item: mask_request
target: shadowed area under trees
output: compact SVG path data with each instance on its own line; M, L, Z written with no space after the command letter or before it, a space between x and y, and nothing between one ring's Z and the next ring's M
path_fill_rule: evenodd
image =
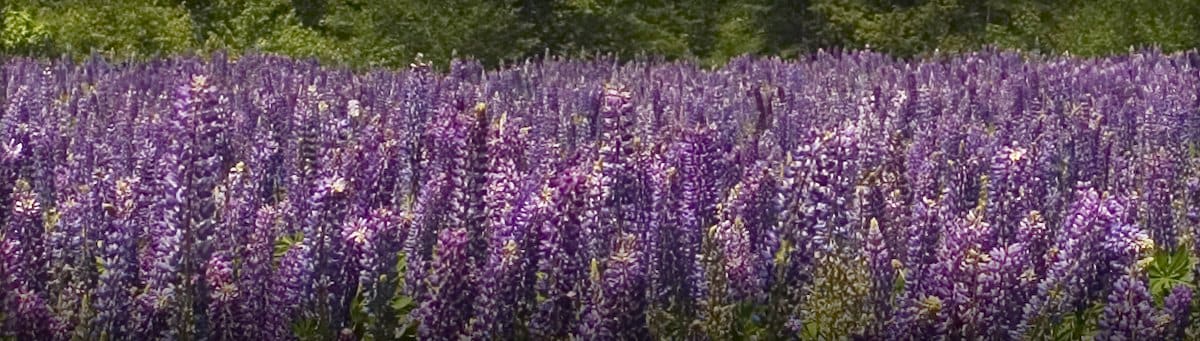
M1200 40L1200 1L1140 0L1013 0L900 0L720 0L691 2L607 0L134 0L114 2L95 0L10 0L0 7L0 51L5 55L84 58L94 51L115 58L140 58L183 53L263 51L353 67L402 67L412 63L420 52L424 59L442 67L453 57L474 57L489 66L543 55L576 56L611 54L623 59L653 56L669 59L691 59L706 65L720 65L736 55L752 54L794 57L823 48L870 49L904 57L981 49L988 46L1032 52L1101 55L1124 52L1134 48L1156 47L1168 52L1194 48Z

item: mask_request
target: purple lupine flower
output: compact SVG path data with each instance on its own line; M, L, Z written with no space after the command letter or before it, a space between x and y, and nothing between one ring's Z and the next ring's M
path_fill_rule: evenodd
M349 291L357 290L357 266L339 241L346 212L345 200L349 193L349 182L343 176L323 168L307 205L312 211L307 215L304 238L312 243L311 249L314 266L314 287L318 319L331 324L320 328L328 328L332 331L341 330L349 315L347 303L353 294Z
M702 250L704 231L713 224L717 197L720 189L716 187L714 175L708 171L715 158L712 142L714 129L710 127L702 127L685 132L678 155L680 161L679 172L680 193L679 204L680 209L677 251L675 258L684 269L682 273L686 279L680 283L681 305L686 310L701 308L697 306L707 295L708 288L705 280Z
M894 260L891 256L877 220L872 219L869 223L864 250L868 258L871 280L871 286L869 303L872 315L875 320L871 322L867 330L868 334L875 337L882 337L884 332L883 328L891 317L893 302L892 294L895 286L896 272Z
M467 201L463 203L464 217L471 241L468 253L477 268L487 261L486 250L488 242L487 235L489 227L486 223L487 215L484 198L487 194L487 187L491 183L490 172L493 165L491 151L493 146L488 112L485 104L480 103L475 106L467 143L468 154L466 162L465 194Z
M631 209L633 195L631 186L634 179L632 173L634 153L633 136L635 132L633 107L630 92L611 86L606 86L601 103L600 113L602 121L602 134L598 151L602 169L599 181L601 191L611 216L601 218L610 221L628 220L622 215L632 213L626 211Z
M5 311L6 315L0 328L3 335L16 337L20 339L66 339L66 330L64 324L54 315L41 293L31 290L31 282L19 266L24 249L20 242L5 235L0 235L0 307Z
M718 244L722 245L726 270L729 274L730 294L734 300L759 300L764 298L770 276L770 263L775 257L777 234L772 229L776 228L774 200L774 182L769 170L760 165L748 169L745 179L733 189L720 210L717 235Z
M638 171L646 193L641 201L645 222L645 245L647 260L646 266L649 280L651 305L657 308L669 306L670 302L674 296L670 290L677 282L677 262L673 261L674 250L674 230L677 225L677 212L674 208L677 202L672 190L676 182L674 169L666 159L667 157L662 149L665 144L657 143L643 153L638 165Z
M183 246L180 252L181 272L185 279L183 289L178 292L187 296L183 301L192 303L192 307L183 307L200 315L184 323L190 324L183 330L206 336L209 330L203 312L207 311L207 286L201 283L204 264L212 252L212 239L215 235L217 210L214 194L221 168L222 156L218 150L223 129L222 116L218 109L219 99L214 79L205 75L189 75L185 84L178 85L173 94L173 114L170 131L175 134L172 152L180 153L178 162L184 165L182 179L187 185L185 189L187 220Z
M464 226L467 212L467 198L465 193L467 165L467 132L465 120L452 108L443 108L428 135L429 150L435 154L430 166L434 172L422 188L413 208L413 232L408 235L405 247L407 259L405 289L408 296L421 300L425 299L425 280L431 265L432 253L440 230L445 227Z
M254 339L268 339L272 337L271 330L265 328L261 322L264 316L269 316L272 309L270 303L272 259L274 248L275 236L281 221L281 210L274 206L262 206L256 213L253 228L249 236L247 244L242 250L241 263L238 273L237 286L239 290L238 312L237 321L239 337Z
M530 223L529 216L531 212L542 209L524 201L516 181L522 176L516 167L519 156L522 151L516 132L506 126L505 115L496 128L496 134L489 142L492 151L485 200L487 234L490 239L488 246L488 256L476 276L479 298L475 302L475 317L472 321L471 332L474 338L508 339L513 337L513 316L522 297L519 289L526 272L528 257L532 255L524 248Z
M1148 252L1154 249L1155 244L1146 233L1136 225L1118 223L1111 226L1104 237L1103 246L1107 254L1106 260L1111 268L1111 272L1118 273L1135 265L1138 260Z
M1108 295L1103 314L1098 324L1099 330L1096 340L1160 340L1160 334L1156 325L1153 301L1143 277L1137 270L1131 268L1113 284L1113 291Z
M530 224L528 216L530 211L543 209L539 207L530 207L537 203L521 205L509 220L508 224L492 231L489 253L489 259L480 273L478 291L471 328L472 337L476 339L508 339L513 337L516 311L524 298L521 292L522 280L526 273L525 267L529 266L528 257L532 255L522 247Z
M82 311L84 293L90 289L91 284L84 279L90 271L85 265L93 250L84 247L89 236L84 232L84 225L91 212L79 199L87 200L90 196L78 188L87 186L77 186L66 191L70 194L62 195L58 204L59 217L55 225L49 241L51 281L47 291L57 293L51 301L61 321L71 321Z
M1022 323L1012 331L1013 338L1022 338L1029 333L1036 333L1063 314L1067 313L1086 297L1086 282L1075 280L1096 272L1096 268L1104 264L1099 264L1102 251L1098 246L1103 240L1103 234L1106 229L1101 221L1102 204L1098 193L1093 189L1085 189L1077 192L1069 213L1056 237L1055 245L1048 252L1048 271L1038 284L1037 294L1033 296L1024 308Z
M1044 274L1047 268L1047 252L1051 247L1051 242L1049 232L1047 228L1045 220L1039 211L1030 211L1021 220L1015 232L1014 243L1021 243L1023 251L1029 255L1027 260L1032 267L1034 276L1040 276Z
M941 225L949 222L947 216L946 207L936 200L923 199L912 204L912 227L908 230L907 251L906 260L904 264L907 270L905 276L906 280L905 293L910 298L918 298L930 290L932 276L930 274L932 266L937 263L937 248L943 235Z
M444 198L441 197L449 187L448 179L439 176L432 179L422 187L410 211L413 217L412 231L404 242L404 250L406 257L406 270L404 282L405 294L411 297L420 297L424 291L424 277L427 272L425 268L427 255L422 255L425 249L432 250L432 246L436 241L436 232L440 225L439 211L444 205Z
M598 281L594 278L592 283L601 286L595 290L590 303L584 310L585 322L581 324L579 336L587 339L604 340L646 340L650 338L650 334L646 327L646 310L648 303L645 296L647 283L645 269L642 265L642 257L636 236L626 233L618 237L614 251L605 263L605 268L601 271L593 265L593 276L599 276Z
M265 318L261 327L271 335L270 339L281 340L290 338L292 324L305 314L303 310L312 299L314 267L307 241L303 241L292 246L283 256L279 262L279 266L272 280L271 287L271 292L268 300L273 308L268 310L268 314Z
M589 270L586 285L590 287L587 291L587 296L584 303L580 305L580 308L578 312L579 320L578 326L572 331L571 339L594 339L598 340L613 339L613 336L605 334L606 330L604 317L600 308L600 302L603 301L603 279L599 260L592 259L589 265Z
M718 222L713 228L712 236L719 259L721 263L719 268L723 270L724 281L729 287L727 293L711 293L715 295L728 295L728 298L737 301L749 299L755 297L761 288L761 279L756 276L761 273L756 267L760 263L751 247L751 240L741 211L734 207L738 194L742 192L742 183L732 188L730 198L718 208L720 217Z
M394 319L391 309L387 309L387 301L395 291L397 255L402 246L398 241L404 240L411 224L409 217L397 217L391 210L381 208L372 211L365 222L368 225L351 233L350 240L357 245L371 244L359 246L363 252L357 253L363 255L357 259L359 271L358 278L363 291L363 307L368 317L375 321L385 321ZM386 331L381 329L384 323L376 323L378 329L366 331L368 335L377 336L385 335Z
M1010 339L1009 332L1017 327L1022 317L1022 307L1035 292L1037 281L1035 267L1031 260L1041 255L1027 251L1024 243L1018 242L1003 246L997 246L990 251L978 274L977 284L980 290L978 301L982 319L979 325L979 337L986 339Z
M1174 194L1178 164L1166 151L1160 150L1151 154L1146 164L1146 176L1143 189L1144 205L1143 209L1146 228L1155 244L1167 250L1174 250L1178 242L1178 232L1175 226L1172 208L1175 196Z
M805 295L806 287L811 280L816 253L834 254L841 251L831 249L836 246L850 244L837 242L857 238L858 233L850 227L850 222L858 220L852 213L851 201L854 195L854 183L857 179L857 149L856 145L857 128L853 126L844 126L835 131L826 132L814 130L809 133L809 142L800 145L797 150L790 154L787 162L779 197L778 232L788 248L785 263L775 265L781 269L774 285L780 289L785 297L774 298L776 314L787 316L789 321L797 322L803 314L801 308ZM786 321L778 320L773 322L778 328Z
M951 334L970 339L977 338L982 332L979 327L983 322L983 308L980 298L981 294L977 280L987 257L988 250L984 248L991 230L981 215L977 215L977 211L971 211L966 218L948 228L940 250L939 276L943 281L949 278L949 282L939 282L937 291L943 294L943 300L953 314L947 329Z
M105 192L105 212L106 225L103 232L99 263L103 270L98 278L99 283L93 302L93 308L96 312L94 337L106 336L115 339L128 337L127 323L131 306L130 288L134 281L136 252L133 248L134 239L132 234L131 221L135 180L128 178L113 180L113 174L99 174L101 190Z
M234 278L232 262L229 256L223 252L216 252L206 264L204 271L205 284L209 286L207 292L209 293L208 310L206 314L212 331L210 335L216 339L227 340L236 339L236 325L235 304L238 300L239 292Z
M1027 212L1037 208L1034 204L1037 199L1032 197L1034 188L1037 184L1032 161L1027 149L1022 147L1003 147L991 160L991 170L988 180L988 212L989 222L994 232L989 238L989 244L1004 245L1013 240L1019 222Z
M440 231L431 269L426 278L428 293L428 299L421 302L420 315L422 322L418 330L423 339L455 339L466 336L466 327L471 316L471 302L473 297L469 296L469 279L472 266L467 251L470 240L466 228L450 227Z
M1192 175L1187 179L1186 188L1186 200L1185 204L1186 210L1184 214L1190 228L1193 236L1200 235L1200 175ZM1192 255L1200 258L1200 243L1193 243ZM1192 273L1200 275L1200 263L1197 263Z
M1181 284L1176 286L1172 290L1164 299L1164 303L1162 313L1168 322L1164 327L1162 336L1164 340L1181 340L1185 338L1187 328L1191 323L1191 318L1193 295L1193 291L1190 287Z
M583 210L584 181L578 169L566 169L550 181L539 197L545 207L546 213L537 215L542 218L538 223L536 232L540 241L537 248L537 267L540 274L536 284L537 295L541 297L536 311L530 322L531 333L539 338L565 338L575 331L575 314L583 297L583 287L586 276L583 260L584 250L581 238L580 214Z
M157 166L159 179L155 187L163 193L158 193L159 202L151 208L155 215L153 222L147 229L149 244L139 258L139 275L145 283L145 289L135 298L137 306L133 318L134 334L142 338L155 338L165 335L170 335L176 330L167 325L180 314L177 309L181 291L185 290L180 272L185 223L186 186L182 178L183 168L179 163L179 151L170 148L184 148L178 144L172 144L167 147L171 152L165 153Z
M12 195L11 199L12 203L11 212L8 217L7 233L9 238L13 238L19 242L22 249L21 256L17 264L18 276L24 280L30 288L41 288L45 285L47 270L47 264L41 206L35 195L24 181L18 181L17 185L18 189Z

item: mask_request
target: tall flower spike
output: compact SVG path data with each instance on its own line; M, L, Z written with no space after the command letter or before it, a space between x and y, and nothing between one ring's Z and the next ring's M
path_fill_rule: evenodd
M1163 340L1183 340L1186 336L1186 330L1191 323L1191 318L1193 295L1193 289L1183 284L1175 286L1170 293L1164 299L1164 304L1162 313L1167 322L1163 329Z
M235 304L238 300L239 292L234 278L232 262L227 254L223 252L218 252L206 263L205 272L205 283L209 286L207 291L210 297L207 315L212 332L212 336L217 339L236 339L236 325Z
M247 245L243 248L236 286L240 289L236 321L240 338L257 339L267 339L271 337L270 331L260 323L264 316L269 316L273 309L269 302L271 289L271 274L275 237L281 217L281 211L275 206L265 206L258 209Z
M1033 188L1037 185L1032 162L1033 158L1028 149L1021 147L1004 147L991 159L991 170L988 180L988 212L989 222L994 232L989 238L989 245L1004 245L1013 239L1016 232L1012 230L1029 210L1038 208L1033 205L1037 198L1033 198Z
M523 298L520 289L529 257L535 255L522 247L530 226L529 215L532 211L542 209L534 203L518 203L516 210L507 221L507 225L503 225L492 231L491 240L489 244L489 257L483 269L479 270L478 285L478 297L474 300L475 306L474 313L476 318L472 320L472 337L478 339L509 339L514 337L515 315Z
M583 209L584 181L578 169L566 169L556 176L542 192L539 198L545 205L545 213L538 216L542 219L537 222L538 246L537 269L542 275L537 280L535 290L541 299L530 324L531 333L539 338L564 338L574 331L577 320L574 315L583 296L583 287L586 276L583 260L585 255L581 237L580 213Z
M429 164L433 173L421 189L419 196L413 207L414 217L414 227L405 247L407 259L405 288L410 297L420 300L425 298L425 279L430 269L433 250L440 230L447 227L464 226L467 212L466 177L468 156L465 151L467 147L467 131L465 121L453 109L446 107L441 110L436 122L431 122L433 129L428 135L429 151L435 155Z
M270 333L272 339L286 339L290 338L293 323L305 315L304 308L308 306L312 298L312 292L314 269L310 248L306 245L307 241L303 241L294 245L283 255L272 281L270 296L268 300L274 308L269 310L262 327Z
M1063 223L1062 230L1057 233L1055 244L1048 253L1048 271L1038 284L1037 294L1033 296L1024 308L1022 323L1010 333L1016 338L1023 338L1028 334L1038 333L1049 327L1050 322L1071 311L1084 297L1088 288L1084 287L1087 283L1082 283L1075 279L1088 276L1098 264L1102 251L1098 246L1102 243L1105 229L1100 219L1102 204L1098 193L1093 188L1077 191L1069 213Z
M871 322L867 330L868 335L875 337L883 337L885 323L891 318L893 302L892 294L895 286L896 272L894 265L894 260L891 256L877 220L872 218L869 222L867 237L864 250L868 258L868 265L870 270L871 280L870 300L872 316L875 320Z
M616 249L607 261L602 276L603 287L599 302L594 302L597 313L602 321L596 339L628 340L648 340L650 335L646 327L646 275L637 238L631 234L624 234L618 238Z
M22 246L18 241L11 239L7 236L0 236L0 307L6 312L0 331L5 335L10 335L22 339L65 339L65 329L62 323L53 315L47 302L40 293L32 290L31 281L24 275L19 266L22 255Z
M1160 150L1150 154L1146 163L1146 176L1142 190L1144 198L1144 206L1143 210L1148 231L1155 244L1172 252L1178 244L1178 232L1175 225L1172 206L1174 202L1174 195L1178 165L1165 150Z
M678 157L680 161L679 173L680 193L680 206L678 240L678 249L675 257L684 269L683 273L686 280L682 282L681 305L685 309L694 309L707 295L707 287L704 272L702 249L703 237L707 228L712 226L714 222L716 202L720 188L716 188L716 175L706 170L714 162L716 157L713 146L713 129L709 127L701 127L686 131L679 146Z
M1022 307L1036 291L1036 274L1034 264L1029 260L1041 255L1029 252L1021 241L1005 246L997 246L990 251L978 274L977 283L980 291L978 305L981 309L981 320L979 326L980 337L986 339L1010 339L1008 333L1021 322Z
M471 316L471 301L473 297L468 296L471 265L468 250L469 238L465 228L457 227L447 227L440 232L431 270L427 277L429 295L427 300L422 302L420 308L422 322L418 330L423 339L438 339L447 340L465 337L466 327Z
M744 216L744 210L737 207L740 193L744 196L743 184L739 184L733 188L726 202L718 207L720 219L713 229L712 238L719 253L718 258L722 263L720 268L724 271L725 281L729 287L728 293L711 293L711 295L726 295L734 301L746 300L755 297L761 288L761 278L757 277L761 272L756 268L760 263L752 249L751 240Z
M1152 299L1145 281L1136 269L1131 268L1116 281L1105 305L1103 314L1099 322L1099 334L1096 340L1159 340L1160 336L1155 320L1155 312Z
M135 262L135 251L133 247L134 238L131 231L134 181L128 178L113 180L111 174L98 174L102 188L105 193L105 227L103 233L101 256L99 262L102 269L93 304L96 314L94 336L98 338L102 335L115 339L121 339L128 336L127 322L129 317L131 299L129 289L134 280Z

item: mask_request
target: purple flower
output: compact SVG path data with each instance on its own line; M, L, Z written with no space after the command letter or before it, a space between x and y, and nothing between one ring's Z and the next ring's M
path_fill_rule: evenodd
M31 289L31 281L22 272L19 266L23 248L19 242L6 236L0 236L0 305L7 314L0 329L7 335L14 335L18 338L39 339L66 339L66 330L64 324L54 315L46 301L41 294Z
M421 324L419 328L419 333L423 339L455 339L466 336L466 327L471 315L471 304L473 297L469 296L471 264L468 252L469 237L465 228L444 228L439 235L430 273L426 276L426 285L428 289L428 298L421 302L420 311Z
M1159 150L1150 154L1145 165L1146 176L1142 189L1144 200L1142 209L1147 230L1157 245L1167 250L1174 250L1178 242L1178 232L1175 226L1172 206L1175 199L1174 195L1178 165L1174 158L1164 150Z
M1102 317L1099 322L1099 334L1096 340L1159 340L1160 336L1155 319L1155 311L1151 297L1144 278L1135 269L1130 269L1126 274L1117 279L1107 299Z
M1024 243L1018 242L1005 246L997 246L988 253L977 275L977 283L980 291L977 304L980 309L979 337L986 339L1010 339L1009 332L1015 329L1022 320L1022 307L1036 291L1037 275L1031 258L1036 258L1038 254L1031 253L1026 248Z
M529 257L536 255L523 247L531 222L528 215L545 208L536 206L543 202L532 198L532 202L520 203L506 220L507 224L500 225L492 231L489 247L489 257L478 277L478 295L475 301L475 317L472 321L471 330L474 339L511 339L514 332L515 315L525 297L522 292L523 278L526 274L526 267L531 266Z
M646 323L646 315L647 301L645 296L647 283L645 269L641 262L642 257L636 236L629 234L624 234L617 239L616 248L606 262L598 281L592 282L600 287L595 289L589 306L584 309L585 322L581 326L579 336L587 339L604 340L646 340L650 338ZM599 271L593 266L593 277Z
M1013 337L1018 338L1041 332L1060 316L1072 311L1087 298L1087 286L1094 282L1080 279L1095 276L1102 264L1103 251L1100 247L1107 229L1102 218L1104 208L1098 193L1093 189L1077 190L1076 198L1056 238L1055 244L1048 252L1048 271L1038 284L1037 294L1033 296L1024 308L1023 322L1012 333Z
M436 244L439 231L448 227L465 226L467 219L468 199L466 191L468 183L467 172L468 161L466 120L451 108L442 108L427 137L428 150L434 157L429 162L433 173L421 189L413 208L413 231L409 235L405 247L407 266L405 286L406 292L409 296L419 300L424 300L426 278L429 274L433 249Z
M1185 338L1187 328L1191 323L1191 318L1193 295L1193 291L1190 287L1181 284L1174 287L1170 293L1164 299L1164 304L1162 313L1168 321L1163 330L1163 340L1180 340Z
M721 263L720 268L724 270L724 280L729 286L728 293L719 293L723 295L728 295L730 299L737 301L750 299L754 297L760 292L762 283L761 278L757 277L761 272L756 268L760 263L752 249L750 237L744 220L739 213L729 213L734 210L728 201L719 208L721 218L713 228L713 237ZM733 191L740 192L740 186L736 186ZM734 200L737 196L731 195L730 201Z
M576 314L583 296L583 287L586 276L583 260L584 252L581 236L580 213L583 209L584 181L578 169L566 169L556 176L537 198L544 211L535 222L539 241L537 248L537 269L540 274L536 282L536 291L540 301L530 323L530 332L538 338L565 338L575 331Z
M271 314L272 308L269 295L272 289L271 276L275 237L282 219L280 209L275 206L263 206L256 211L253 227L250 233L247 244L243 249L237 281L238 292L237 321L239 337L258 339L267 339L272 337L271 330L263 327L262 318Z
M713 144L714 129L710 127L702 127L686 131L679 145L678 157L680 161L679 172L680 193L679 198L679 228L677 232L678 248L674 257L681 265L686 280L680 283L679 293L683 295L681 303L685 310L701 308L697 306L708 294L702 259L702 244L704 233L715 221L717 195L720 189L716 187L716 180L710 168L716 157Z
M205 282L208 286L209 297L207 315L214 337L221 339L235 339L236 328L235 311L239 293L233 274L233 267L229 256L223 252L218 252L207 262L204 270Z
M128 336L127 322L129 318L132 299L129 289L134 282L136 252L133 248L134 239L132 233L131 222L135 181L127 178L113 181L111 175L107 175L101 179L101 184L106 185L100 189L105 192L105 215L106 225L103 230L99 263L102 268L92 307L96 312L94 336L106 335L111 338L120 339Z
M268 299L272 307L265 318L262 327L272 335L271 339L281 340L290 338L292 324L305 314L304 309L312 299L314 272L314 264L311 258L311 253L306 241L293 245L283 256L271 283L271 294Z
M1004 245L1015 237L1016 231L1013 230L1029 211L1037 208L1034 203L1039 199L1033 197L1035 189L1038 184L1035 171L1033 167L1033 158L1029 153L1028 149L1021 147L1004 147L992 158L990 175L988 179L988 212L989 222L995 232L989 239L998 245Z
M882 337L884 331L883 329L893 312L893 292L895 287L896 273L895 260L891 256L877 220L873 219L869 222L867 237L864 247L864 251L868 258L871 280L870 300L872 316L876 319L871 323L867 333L875 337Z

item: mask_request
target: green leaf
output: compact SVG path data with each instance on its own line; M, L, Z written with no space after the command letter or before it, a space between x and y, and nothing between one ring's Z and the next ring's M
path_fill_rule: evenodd
M1173 253L1163 250L1156 251L1148 269L1151 293L1157 302L1161 302L1164 297L1174 288L1181 285L1190 287L1194 287L1193 281L1194 277L1193 268L1195 261L1187 248L1179 248Z

